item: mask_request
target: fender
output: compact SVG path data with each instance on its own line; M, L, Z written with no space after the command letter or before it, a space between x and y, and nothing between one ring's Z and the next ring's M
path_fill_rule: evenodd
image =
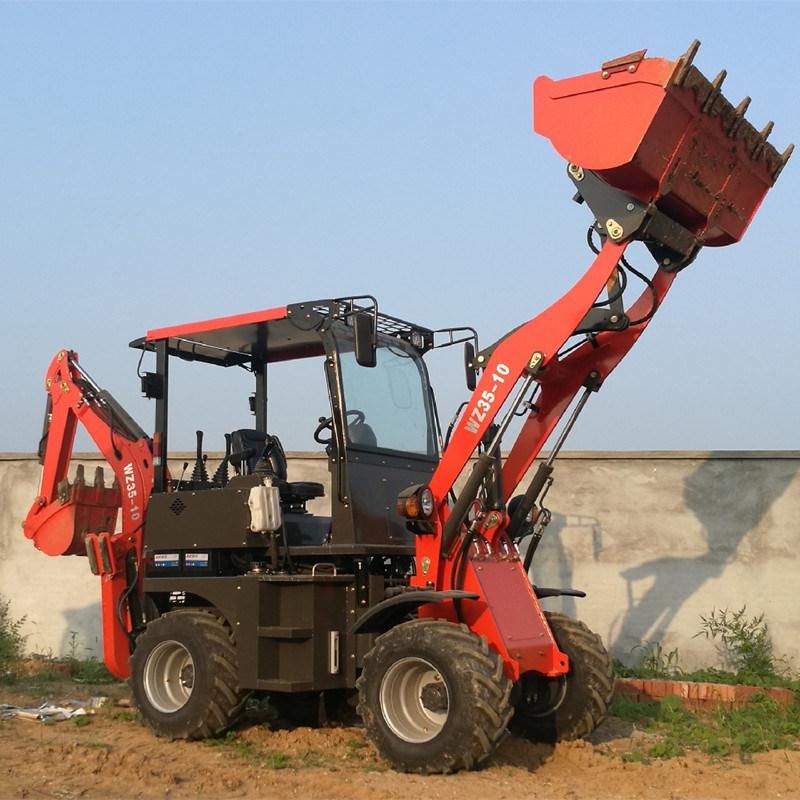
M382 601L371 608L351 627L350 632L355 634L368 633L383 633L401 622L408 613L423 605L458 599L477 600L481 596L474 592L455 590L440 591L426 590L404 592Z

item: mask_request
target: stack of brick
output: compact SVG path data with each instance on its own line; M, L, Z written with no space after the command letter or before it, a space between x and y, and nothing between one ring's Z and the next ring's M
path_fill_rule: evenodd
M793 701L794 695L791 690L784 688L768 688L675 680L639 679L619 678L616 682L616 695L637 702L658 702L668 696L680 696L682 706L690 710L709 709L721 707L734 708L748 704L754 695L766 694L782 705L789 706Z

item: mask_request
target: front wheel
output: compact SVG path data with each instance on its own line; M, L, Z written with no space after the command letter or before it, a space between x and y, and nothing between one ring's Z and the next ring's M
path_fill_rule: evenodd
M369 737L383 757L399 770L424 774L452 772L475 767L488 757L503 735L513 710L510 702L511 682L505 677L502 659L488 648L487 642L463 626L440 620L422 619L400 624L378 638L373 648L365 657L363 670L358 680L359 698L358 710Z
M238 690L238 667L236 651L228 628L216 614L206 609L182 609L167 613L151 621L137 640L131 660L131 675L129 681L135 705L146 723L157 735L173 739L194 739L207 738L223 732L237 722L243 713L248 694Z
M523 675L518 687L519 694L511 727L512 732L533 741L553 743L587 736L606 718L614 689L614 677L612 661L599 636L591 631L584 623L559 613L544 612L560 650L568 656L570 664L568 675L553 679L530 673Z

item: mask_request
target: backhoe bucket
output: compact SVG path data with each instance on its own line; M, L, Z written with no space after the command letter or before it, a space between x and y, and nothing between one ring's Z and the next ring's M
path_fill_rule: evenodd
M742 237L763 198L792 153L792 144L781 155L767 141L772 122L759 132L743 117L750 101L747 97L735 108L720 92L724 70L711 82L691 63L700 44L696 40L678 61L644 57L645 50L606 63L596 72L556 81L540 76L533 85L534 130L550 139L557 151L572 164L597 173L605 182L643 202L650 203L692 233L700 244L721 246L734 243Z

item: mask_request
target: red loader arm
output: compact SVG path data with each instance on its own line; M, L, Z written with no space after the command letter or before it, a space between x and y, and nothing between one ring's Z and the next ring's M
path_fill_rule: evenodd
M24 535L47 555L87 555L93 572L102 576L103 638L105 663L115 676L124 678L128 676L129 634L132 628L130 608L127 601L137 588L142 554L142 526L153 482L152 442L107 391L100 389L79 365L77 353L61 349L51 363L46 374L45 387L48 395L43 434L39 450L42 474L39 494L23 522ZM97 468L93 485L86 485L81 464L75 480L71 485L67 476L78 421L84 426L115 474L114 484L109 488L104 485L102 468ZM121 530L116 531L120 508L122 512Z
M710 83L691 63L699 45L696 41L677 62L644 58L645 50L604 64L597 72L560 81L540 77L534 84L535 130L548 137L569 162L568 175L596 219L590 231L603 242L592 265L578 283L552 306L477 355L473 364L482 374L429 485L436 507L427 532L418 534L414 584L421 588L474 591L479 597L422 606L419 614L464 621L504 657L507 675L514 680L529 670L554 677L568 672L568 660L555 643L528 579L529 556L523 565L514 543L527 514L550 516L535 503L549 485L553 459L591 392L597 391L647 327L681 269L689 264L704 245L722 246L739 240L791 153L791 145L781 156L767 141L772 122L759 133L743 118L749 97L735 108L719 93L724 73ZM511 515L505 506L573 399L583 389L583 395L552 452ZM626 247L634 240L643 241L659 265L651 278L640 274L624 259ZM647 287L629 310L621 303L627 271L642 277ZM499 443L514 416L527 413L527 419L503 464ZM474 452L484 449L458 497L450 505L447 499ZM597 304L604 289L609 299ZM585 337L567 347L576 334Z

